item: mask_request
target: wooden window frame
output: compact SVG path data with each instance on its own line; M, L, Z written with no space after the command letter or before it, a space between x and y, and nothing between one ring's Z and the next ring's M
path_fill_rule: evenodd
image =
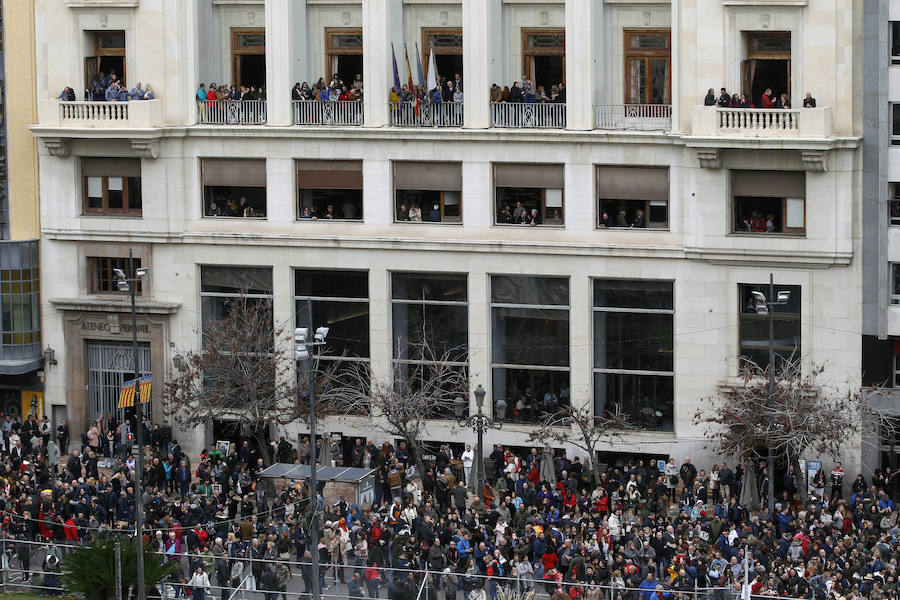
M129 203L129 182L134 177L113 175L105 176L99 176L85 175L83 178L83 213L93 215L119 215L142 216L142 208L136 209L130 208ZM108 181L110 177L120 177L123 181L122 191L123 197L123 208L119 209L110 209L108 203ZM88 179L92 177L99 177L102 181L102 207L99 209L89 207L89 201L88 190L89 192Z
M538 56L562 56L563 60L563 84L567 78L566 57L565 46L559 49L555 48L537 49L528 48L528 37L531 35L539 35L543 34L558 35L562 36L565 41L566 32L564 28L526 28L522 27L521 34L522 68L523 72L529 79L534 80L533 65L533 57Z
M564 228L566 215L565 206L565 188L544 188L519 188L522 189L541 189L540 200L541 223L535 227L549 227ZM561 206L559 208L562 214L561 222L557 223L556 222L548 224L546 199L546 189L561 189ZM511 189L515 186L495 186L494 193L495 210L494 221L494 226L508 226L521 227L523 224L512 223L508 224L498 222L501 207L498 202L497 194L497 190L502 189Z
M363 35L363 28L359 27L346 27L342 28L325 28L325 47L326 63L325 67L326 79L326 84L331 81L335 73L336 64L335 59L339 56L352 56L354 55L363 56L364 52L364 46L360 46L358 52L356 49L336 48L332 46L332 39L338 35L354 34Z
M654 59L665 58L668 62L666 85L666 94L671 105L672 94L671 89L672 64L671 51L671 29L653 28L655 29L623 29L624 57L624 79L623 100L624 104L630 104L628 93L630 88L631 78L629 64L630 60L642 60L646 62L645 73L650 73L649 63ZM632 35L663 34L667 37L667 46L666 50L654 49L631 49L629 43ZM648 81L646 90L647 94L643 99L642 104L650 104L651 85Z
M652 226L650 219L650 210L651 202L656 202L659 200L622 200L610 198L598 198L598 211L596 228L603 230L619 230L624 231L632 229L658 231L666 231L670 229L669 216L669 211L670 205L668 201L664 202L666 209L666 219L664 222L656 221L652 221L652 223L663 223L660 225ZM642 203L645 217L645 226L640 228L630 228L614 226L604 227L600 226L600 220L602 216L604 203L613 203L616 202ZM611 219L615 218L614 215L610 214Z
M802 228L794 227L787 227L785 224L787 212L787 201L792 197L760 196L764 198L768 197L774 200L780 200L781 206L781 211L780 218L782 225L782 231L766 232L752 232L737 230L735 227L736 219L733 213L731 226L733 234L739 234L759 236L787 235L798 236L806 236L806 231L807 215L806 211L807 207L807 198L802 196L803 204L803 217L804 225ZM753 196L733 196L732 209L732 213L738 210L737 198L753 198Z
M86 88L90 86L90 74L89 61L105 56L108 57L122 57L122 72L118 74L120 82L127 82L127 32L124 30L112 30L108 31L96 30L89 30L84 33L91 33L91 38L93 55L89 57L84 57L85 85ZM113 33L115 32L121 32L125 38L125 43L123 48L100 48L99 39L103 34Z
M127 276L133 278L133 274L129 273L129 261L128 257L88 257L89 265L89 288L91 294L127 294L128 292L120 291L114 286L109 286L114 289L106 290L99 290L96 285L99 280L99 274L102 270L106 272L106 277L111 283L115 279L112 273L114 268L119 268L123 270ZM142 295L142 282L138 280L135 287L136 295ZM136 270L141 267L141 257L134 257L134 266ZM107 265L101 265L101 261L105 261ZM113 261L120 261L114 265Z
M253 27L251 28L231 28L231 35L232 81L238 85L243 85L240 63L240 57L250 55L265 55L266 51L266 46L258 47L239 47L237 43L238 36L250 34L265 34L265 27Z
M418 190L402 188L396 188L394 194L394 223L406 223L438 225L442 224L461 225L463 221L462 210L463 202L462 195L462 191L458 191L459 195L459 209L460 215L457 217L447 217L445 210L445 195L448 191L432 190ZM437 223L425 220L426 211L423 211L423 218L422 222L404 221L397 220L397 210L399 207L397 194L404 192L425 192L428 191L436 191L440 196L440 203L441 221Z
M463 55L463 46L455 47L440 46L436 47L432 47L429 43L429 37L432 35L446 34L463 36L463 31L462 27L423 27L421 30L423 54L422 58L423 62L423 76L427 77L430 64L429 57L433 48L435 55Z
M752 47L754 39L765 38L787 37L788 40L792 40L792 31L746 31L746 58L749 60L755 59L770 60L791 60L792 58L790 49L786 52L782 51L754 51Z

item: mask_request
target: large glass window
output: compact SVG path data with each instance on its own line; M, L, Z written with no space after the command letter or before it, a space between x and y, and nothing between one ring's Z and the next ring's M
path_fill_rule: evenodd
M891 44L890 46L891 52L890 56L891 64L896 65L900 64L900 21L891 21L889 25L890 29L890 36Z
M616 407L631 418L632 423L645 429L670 431L674 430L674 304L673 283L669 281L639 280L597 280L593 281L594 413L598 417Z
M888 205L890 224L892 226L900 226L900 183L893 182L889 184L889 194Z
M496 223L501 224L562 226L564 222L564 165L534 164L494 164L494 175Z
M0 310L2 310L2 325L3 345L40 344L41 338L39 268L26 269L0 269Z
M140 216L142 211L140 159L102 158L83 158L82 163L83 187L83 209L85 214L112 214Z
M229 303L243 294L252 301L271 302L272 296L272 271L270 267L206 266L200 268L201 290L201 312L202 330L205 335L215 327L217 321L228 318Z
M739 284L740 307L739 334L740 354L742 361L750 361L762 369L768 369L769 363L768 345L769 341L769 318L766 306L753 292L761 293L769 301L769 284ZM801 286L789 285L776 285L774 288L776 296L781 291L790 291L790 297L787 303L773 306L774 320L774 347L776 359L776 368L780 369L786 360L799 358L801 351Z
M494 413L514 422L535 423L570 403L569 366L569 279L558 277L538 277L497 275L491 277L491 349Z
M892 118L891 145L900 145L900 103L891 103Z
M363 216L362 161L344 161L302 160L297 162L298 208L298 218L302 220L361 220Z
M772 233L805 234L805 171L732 171L733 209L733 231L739 233L754 233L759 234Z
M395 220L399 222L460 223L462 219L461 205L462 176L460 163L399 162L394 163L395 213Z
M600 228L668 228L669 171L667 167L643 167L601 166L597 169L598 211Z
M468 316L467 275L446 273L404 273L394 272L391 279L393 358L401 373L410 382L425 380L440 377L439 372L448 368L466 371L468 363ZM449 405L433 418L453 418L453 406ZM464 397L468 397L468 390L445 390L449 396L457 392Z
M203 159L201 166L204 203L204 217L265 218L267 209L266 198L266 161L262 159Z

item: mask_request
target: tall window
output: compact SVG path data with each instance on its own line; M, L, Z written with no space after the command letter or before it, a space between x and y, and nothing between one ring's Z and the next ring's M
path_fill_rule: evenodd
M891 281L891 289L890 304L900 304L900 263L891 263L890 266L891 271L890 275Z
M204 202L204 216L211 217L265 218L266 213L266 159L202 159L201 168Z
M888 205L890 225L895 226L900 226L900 183L894 182L889 183L889 194Z
M411 381L433 377L434 369L439 365L466 370L468 363L468 303L466 274L438 273L406 273L394 272L391 279L393 359ZM438 418L452 418L454 406L447 406L446 412L434 416ZM465 398L468 390L463 390L459 393Z
M670 30L624 30L625 48L625 104L671 104L671 65Z
M900 145L900 103L892 103L891 106L892 116L891 145Z
M298 218L302 220L361 220L363 216L362 161L299 160L297 164L298 208Z
M646 429L670 431L674 430L674 304L673 283L669 281L631 280L597 280L593 281L594 405L595 416L600 416L616 407L628 415L633 423Z
M494 179L496 206L496 223L501 224L562 226L564 222L564 165L544 164L494 164Z
M236 85L241 86L260 88L265 85L266 80L265 39L265 28L247 28L245 29L232 29L232 45L233 81Z
M669 171L668 167L641 167L601 166L597 169L598 209L599 228L617 227L622 228L654 228L663 229L668 227Z
M450 81L454 81L456 74L463 75L463 35L462 28L422 28L422 34L423 68L427 70L430 66L429 56L434 53L436 67L439 75Z
M99 294L116 293L123 293L118 288L118 278L115 273L115 269L120 269L129 278L135 278L130 269L129 257L88 257L91 282L91 292ZM138 295L142 294L142 281L138 278L135 288ZM141 267L141 259L137 257L133 259L135 270Z
M396 200L395 211L395 219L399 222L461 223L461 198L462 180L461 163L396 162L392 165L394 169L394 184Z
M4 346L9 345L39 344L41 340L39 268L30 269L0 269L0 315L2 315L2 342Z
M363 76L363 33L361 28L327 28L325 33L326 39L326 51L327 59L326 70L329 80L335 75L349 87L354 83L357 75Z
M769 289L768 284L739 284L740 309L739 330L739 347L741 359L752 362L762 369L767 369L769 364L768 346L769 336L768 314L753 296L754 291L764 294L768 301ZM782 368L785 360L799 358L801 351L801 286L787 285L775 285L775 295L780 291L790 291L789 303L774 306L774 347L776 358L776 369Z
M900 21L892 21L889 23L890 31L890 53L891 64L896 65L900 64Z
M892 388L900 388L900 346L900 341L894 341L893 367L893 371Z
M523 73L533 81L536 90L542 86L549 97L552 86L566 82L565 29L528 29L522 28L522 38Z
M733 231L740 233L755 233L759 234L772 233L799 234L805 233L805 171L732 171L733 211Z
M201 314L202 330L205 335L215 326L216 322L228 318L228 302L239 297L242 293L248 298L254 301L271 301L273 294L271 267L209 266L200 266Z
M84 203L84 214L112 214L140 216L142 212L141 179L141 168L140 159L105 158L83 158L81 162L82 166Z
M493 397L495 414L505 414L507 420L526 423L538 423L543 416L570 404L569 301L569 283L566 277L491 276L491 334Z

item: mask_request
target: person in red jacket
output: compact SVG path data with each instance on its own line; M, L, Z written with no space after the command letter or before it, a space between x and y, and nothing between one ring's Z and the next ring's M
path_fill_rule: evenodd
M72 543L77 544L79 540L78 533L78 529L75 522L74 516L70 516L69 519L64 522L64 527L65 540Z
M762 109L769 109L774 108L776 103L774 95L771 89L767 88L761 98Z

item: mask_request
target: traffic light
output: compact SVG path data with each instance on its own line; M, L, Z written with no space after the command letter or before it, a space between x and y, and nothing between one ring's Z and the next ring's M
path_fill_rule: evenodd
M294 357L295 361L307 360L309 357L309 353L307 348L308 336L308 328L296 328L294 331Z

